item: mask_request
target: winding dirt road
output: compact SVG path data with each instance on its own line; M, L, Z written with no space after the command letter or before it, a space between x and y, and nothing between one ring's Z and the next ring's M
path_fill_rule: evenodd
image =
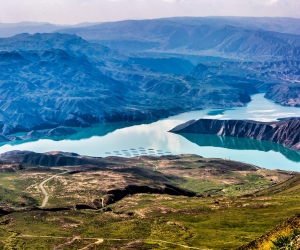
M51 180L52 179L59 175L62 175L68 173L68 171L65 172L56 174L47 179L40 183L38 187L39 187L39 188L42 192L44 195L44 199L41 206L39 207L41 208L45 207L47 204L49 199L49 195L45 188L44 189L44 184Z

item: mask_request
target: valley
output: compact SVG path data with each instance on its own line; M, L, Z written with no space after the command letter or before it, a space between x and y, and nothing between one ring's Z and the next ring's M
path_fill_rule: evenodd
M299 248L300 144L300 23L298 18L264 17L182 17L59 25L42 22L0 23L0 249L108 249L112 250L149 249L208 249L273 250ZM120 1L109 1L116 5Z
M238 25L234 19L224 19L222 25L217 18L172 18L163 19L104 23L73 28L52 30L53 26L39 24L35 27L52 33L17 34L11 37L0 38L0 55L1 75L0 79L1 113L1 142L23 139L9 136L21 132L30 133L26 138L59 135L69 135L76 132L64 127L90 127L96 123L151 121L190 111L212 108L222 108L243 107L251 101L250 94L265 93L265 97L271 99L280 104L299 108L299 55L300 37L298 33L280 33L273 30L280 29L274 19L274 28L270 30L255 30L246 28L250 21L242 18ZM259 18L255 25L261 25ZM137 32L142 25L143 31ZM56 131L48 133L52 128ZM42 129L42 133L34 132Z
M0 153L15 150L29 150L41 153L52 151L57 151L72 152L83 155L102 157L111 156L118 156L127 157L147 155L158 156L166 154L185 154L189 153L201 155L210 158L224 158L247 163L270 169L298 170L300 160L300 156L299 152L287 148L280 144L244 138L239 138L210 135L182 134L181 135L167 132L176 126L192 119L198 119L203 118L228 120L229 119L237 119L275 122L280 117L300 117L300 108L283 106L277 104L264 98L262 94L256 94L251 96L252 101L247 106L230 109L206 109L198 111L188 112L155 121L127 122L116 122L101 124L96 124L91 127L83 128L64 128L68 131L71 129L77 132L69 135L58 135L55 137L34 137L41 135L43 131L38 134L34 133L27 137L26 133L12 135L25 139L7 142L3 142L0 148Z

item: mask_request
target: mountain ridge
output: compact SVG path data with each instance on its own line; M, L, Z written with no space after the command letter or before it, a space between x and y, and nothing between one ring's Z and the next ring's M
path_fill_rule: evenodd
M258 30L251 30L240 27L227 25L226 23L221 25L217 22L206 23L196 22L197 23L182 22L169 18L171 19L137 20L130 20L106 23L79 29L62 29L61 32L73 34L76 34L88 40L95 41L112 48L123 49L127 46L127 50L137 51L142 50L167 51L177 50L178 51L193 52L206 51L209 53L229 53L251 55L258 55L277 56L288 55L294 57L298 56L299 39L299 35L285 34L272 31Z

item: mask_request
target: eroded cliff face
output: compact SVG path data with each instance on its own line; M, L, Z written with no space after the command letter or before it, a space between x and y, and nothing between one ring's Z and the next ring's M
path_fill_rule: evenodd
M174 128L169 132L180 133L213 134L223 136L243 137L248 138L259 140L264 140L282 144L285 146L295 150L300 150L300 118L290 118L275 122L262 122L243 120L225 120L203 119L189 121Z

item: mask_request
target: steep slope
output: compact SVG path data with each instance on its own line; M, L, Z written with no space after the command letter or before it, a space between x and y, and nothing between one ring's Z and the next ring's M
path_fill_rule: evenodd
M295 150L300 150L300 118L292 118L290 119L284 119L278 122L263 122L236 120L222 120L202 119L189 121L174 128L169 132L180 133L214 134L224 136L244 137L259 140L265 140L273 142L282 144L285 146Z
M58 124L70 126L89 126L89 123L99 122L99 117L104 115L104 109L108 109L109 101L105 102L106 99L116 104L109 109L125 106L124 101L120 100L117 97L121 92L123 96L131 89L126 88L123 84L103 75L85 56L76 56L59 49L50 49L52 50L24 52L0 52L1 68L0 86L1 106L1 110L5 115L4 120L5 130L3 134L20 131L28 131L31 129L40 129L58 126Z

